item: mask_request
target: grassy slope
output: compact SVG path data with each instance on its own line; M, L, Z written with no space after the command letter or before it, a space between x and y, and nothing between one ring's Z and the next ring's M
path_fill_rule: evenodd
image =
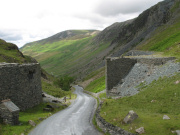
M53 82L49 82L43 79L42 80L42 90L48 94L56 97L62 97L70 94L72 92L68 91L65 91L60 88L52 83Z
M96 79L89 84L85 89L85 90L90 91L96 93L101 91L105 89L105 75L101 77Z
M101 91L105 89L105 68L103 67L104 68L100 68L100 69L95 71L90 74L85 78L84 79L82 83L79 84L82 85L85 89L85 90L96 93Z
M15 63L31 62L31 58L27 57L28 56L23 56L19 51L16 45L12 44L13 43L8 43L5 41L0 39L0 62Z
M153 83L146 88L145 88L138 94L134 96L130 97L123 97L125 98L115 100L111 99L106 99L104 104L103 104L101 112L101 116L107 121L113 124L121 127L129 131L134 132L134 130L142 126L145 128L145 131L147 135L164 135L171 134L171 130L176 130L180 129L180 82L179 84L175 84L176 80L180 80L180 74L176 75L168 78L168 77L163 78L153 82ZM129 110L134 110L139 116L139 118L129 125L125 124L122 124L122 120L127 114ZM168 120L163 120L163 115L167 115L172 119ZM150 101L154 100L154 102Z

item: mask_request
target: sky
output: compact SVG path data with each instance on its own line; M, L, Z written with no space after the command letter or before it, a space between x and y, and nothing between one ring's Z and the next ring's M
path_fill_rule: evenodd
M91 29L102 30L108 26L116 22L122 22L136 17L145 10L163 0L1 0L0 17L1 17L0 24L0 38L7 41L7 42L11 42L15 44L19 47L21 47L25 44L29 42L36 41L41 39L46 38L55 34L66 30L85 29Z

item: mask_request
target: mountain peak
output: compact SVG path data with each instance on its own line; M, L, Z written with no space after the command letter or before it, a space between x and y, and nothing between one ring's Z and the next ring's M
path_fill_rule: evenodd
M91 36L95 34L97 34L101 31L95 30L65 30L67 31L63 31L56 34L47 38L37 41L25 44L21 49L28 45L28 46L35 43L36 44L40 44L38 43L43 44L56 42L62 40L74 40L83 38Z

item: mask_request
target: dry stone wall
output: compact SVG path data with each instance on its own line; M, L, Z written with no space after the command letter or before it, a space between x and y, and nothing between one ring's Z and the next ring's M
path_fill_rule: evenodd
M125 58L119 58L113 57L115 58L107 58L106 61L106 88L108 93L109 91L110 90L120 82L121 82L122 78L124 78L129 72L134 65L137 61L133 59Z
M40 65L36 63L31 64L27 64L7 63L0 63L0 101L7 99L11 99L11 101L17 105L20 109L20 110L24 110L32 107L39 104L42 100L42 96L41 79Z

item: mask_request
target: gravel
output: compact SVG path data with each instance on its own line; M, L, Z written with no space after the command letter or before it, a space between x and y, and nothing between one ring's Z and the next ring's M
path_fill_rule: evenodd
M175 63L172 61L170 61L165 64L160 66L156 66L137 63L134 66L127 76L122 80L124 82L120 84L118 84L116 88L119 93L120 91L120 96L131 96L137 94L139 91L140 87L137 87L142 83L145 85L147 85L151 83L152 81L157 80L161 77L167 76L169 77L174 75L179 72L180 72L180 63Z

